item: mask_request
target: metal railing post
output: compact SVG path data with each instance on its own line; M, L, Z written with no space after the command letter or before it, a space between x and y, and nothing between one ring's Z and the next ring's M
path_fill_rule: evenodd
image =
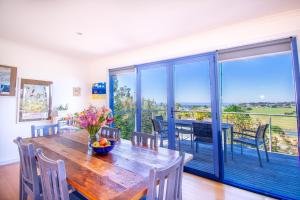
M272 118L270 114L269 119L269 147L271 153L272 151Z

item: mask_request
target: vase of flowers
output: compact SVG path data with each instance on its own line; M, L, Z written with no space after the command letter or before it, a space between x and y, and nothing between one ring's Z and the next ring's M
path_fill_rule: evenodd
M96 140L97 142L97 134L101 128L102 127L106 126L112 123L114 119L112 115L112 113L110 109L105 107L98 108L94 106L90 106L90 107L77 114L76 118L77 124L78 124L80 128L85 129L89 133L88 146L89 153L91 153L92 149L92 145Z

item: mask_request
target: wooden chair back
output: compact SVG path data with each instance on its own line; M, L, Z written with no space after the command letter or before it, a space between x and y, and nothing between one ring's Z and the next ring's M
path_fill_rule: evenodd
M155 168L150 171L149 178L149 183L147 193L147 200L182 200L182 180L184 161L184 153L182 153L178 159L167 167L163 168ZM159 184L157 187L157 183Z
M51 135L58 134L60 133L59 128L59 124L49 124L47 125L42 125L38 126L34 125L31 126L31 136L34 137L46 136Z
M66 178L66 174L64 161L60 160L55 161L48 158L43 154L42 149L38 148L40 149L37 149L37 156L38 164L40 169L43 194L43 200L69 200L69 195Z
M131 135L131 141L133 145L143 146L146 147L154 149L157 148L157 137L158 136L145 133L139 132L133 132Z
M119 128L103 127L99 130L101 131L98 133L100 137L111 138L116 140L119 141L121 137L121 132Z
M14 140L14 143L16 143L18 147L20 159L20 185L31 198L35 200L40 198L40 190L39 181L37 173L37 167L35 157L34 149L34 145L31 143L27 144L23 143L22 139L23 138L19 137ZM23 191L19 190L21 191L19 192L25 192Z

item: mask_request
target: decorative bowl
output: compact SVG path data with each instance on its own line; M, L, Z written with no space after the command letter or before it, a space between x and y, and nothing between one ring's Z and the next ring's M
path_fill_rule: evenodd
M101 154L104 155L108 153L114 148L115 144L116 141L114 140L109 140L111 145L109 146L100 147L96 147L92 146L93 151L97 154Z

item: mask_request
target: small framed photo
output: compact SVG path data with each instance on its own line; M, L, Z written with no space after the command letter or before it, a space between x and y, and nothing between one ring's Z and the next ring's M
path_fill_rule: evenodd
M30 121L46 120L50 120L51 116L51 111L52 97L51 90L52 82L48 81L44 81L27 79L21 79L20 101L19 104L19 122Z
M81 88L79 87L73 87L73 96L81 96Z
M15 96L16 86L17 69L16 67L12 67L0 65L0 96Z

